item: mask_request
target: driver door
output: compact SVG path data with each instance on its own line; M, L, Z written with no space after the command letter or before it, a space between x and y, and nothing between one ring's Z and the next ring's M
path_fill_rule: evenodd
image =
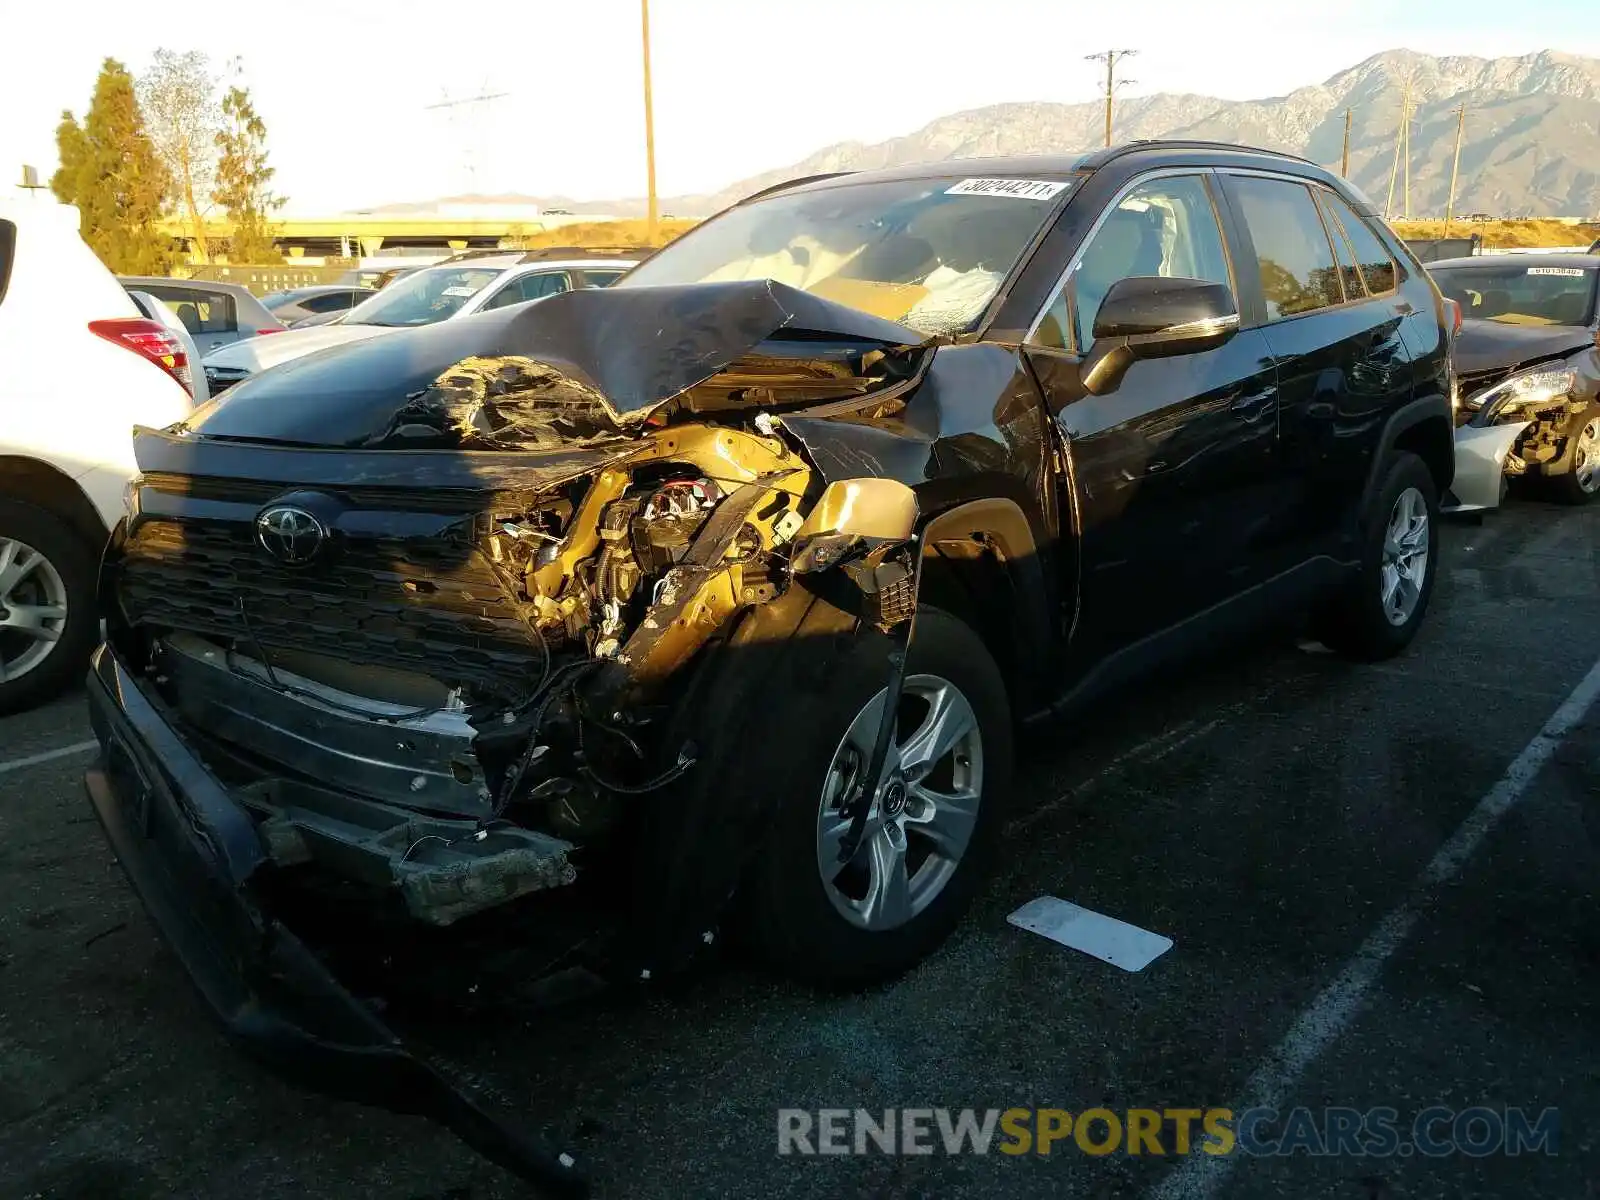
M1122 278L1149 276L1185 277L1227 284L1239 300L1214 180L1206 171L1137 179L1112 200L1069 268L1061 290L1040 320L1025 349L1069 449L1081 539L1078 617L1073 652L1097 656L1137 642L1263 581L1264 561L1257 545L1269 527L1274 501L1278 428L1275 368L1260 331L1243 328L1220 346L1171 357L1136 360L1109 394L1089 395L1081 384L1080 365L1092 346L1095 313L1110 287Z

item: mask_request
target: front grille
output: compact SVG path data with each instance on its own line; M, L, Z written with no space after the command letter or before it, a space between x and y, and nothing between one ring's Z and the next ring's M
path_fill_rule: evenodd
M122 607L131 622L233 640L247 653L252 644L317 652L355 662L422 671L450 684L471 684L500 695L521 695L539 671L543 653L485 559L471 546L451 537L345 539L309 568L291 568L270 557L255 541L249 524L219 521L147 519L126 543L119 584Z

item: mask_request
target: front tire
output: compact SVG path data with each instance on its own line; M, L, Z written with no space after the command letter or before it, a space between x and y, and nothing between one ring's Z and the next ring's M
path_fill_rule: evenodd
M1574 423L1575 431L1570 439L1565 472L1551 477L1548 481L1555 498L1564 503L1578 505L1590 503L1600 492L1600 401L1590 404Z
M98 634L95 592L97 566L94 553L65 521L45 509L0 498L0 714L20 711L54 696L81 677Z
M1339 653L1358 660L1374 661L1392 657L1409 645L1425 616L1437 572L1439 514L1437 489L1430 471L1419 457L1406 451L1396 454L1363 519L1359 566L1356 576L1322 615L1320 632L1325 643Z
M977 633L946 612L925 608L918 613L906 667L906 688L884 787L872 804L861 848L847 864L836 855L849 821L840 807L869 759L889 675L882 638L859 636L822 691L787 693L778 727L796 734L780 779L774 825L746 886L750 920L745 934L758 954L790 977L826 987L857 988L898 977L928 955L949 936L966 911L985 875L1003 822L1002 806L1010 780L1013 753L1009 707L1000 672Z

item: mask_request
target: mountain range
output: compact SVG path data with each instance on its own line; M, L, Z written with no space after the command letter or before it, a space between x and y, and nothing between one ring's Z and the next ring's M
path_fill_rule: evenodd
M1398 48L1375 55L1331 78L1278 97L1234 102L1200 95L1160 93L1121 100L1116 104L1114 140L1175 137L1240 143L1295 153L1339 169L1348 110L1350 117L1350 179L1392 217L1444 215L1461 105L1466 109L1455 210L1511 217L1600 216L1600 61L1550 50L1509 58L1437 57ZM1040 101L998 104L939 117L913 133L876 143L844 142L824 147L802 160L734 183L715 194L663 197L661 210L679 216L704 216L773 183L810 174L932 162L949 158L1092 150L1104 142L1102 103L1063 104ZM572 211L634 216L644 214L643 199L595 201L517 196L504 198ZM1402 104L1410 90L1409 206L1407 210L1405 160L1396 166Z

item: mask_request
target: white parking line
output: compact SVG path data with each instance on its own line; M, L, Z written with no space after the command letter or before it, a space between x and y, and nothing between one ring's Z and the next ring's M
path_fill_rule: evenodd
M1581 722L1600 694L1600 661L1588 673L1414 880L1405 899L1380 922L1334 979L1298 1017L1285 1036L1248 1079L1232 1110L1236 1113L1254 1107L1281 1108L1285 1098L1308 1066L1343 1032L1359 1012L1383 968L1415 927L1437 886L1453 878L1497 823L1521 798L1571 730ZM1210 1200L1225 1183L1240 1156L1193 1153L1148 1193L1149 1200Z
M87 752L98 748L99 744L96 740L91 740L17 759L0 762L0 774L3 774L52 761L57 759Z

